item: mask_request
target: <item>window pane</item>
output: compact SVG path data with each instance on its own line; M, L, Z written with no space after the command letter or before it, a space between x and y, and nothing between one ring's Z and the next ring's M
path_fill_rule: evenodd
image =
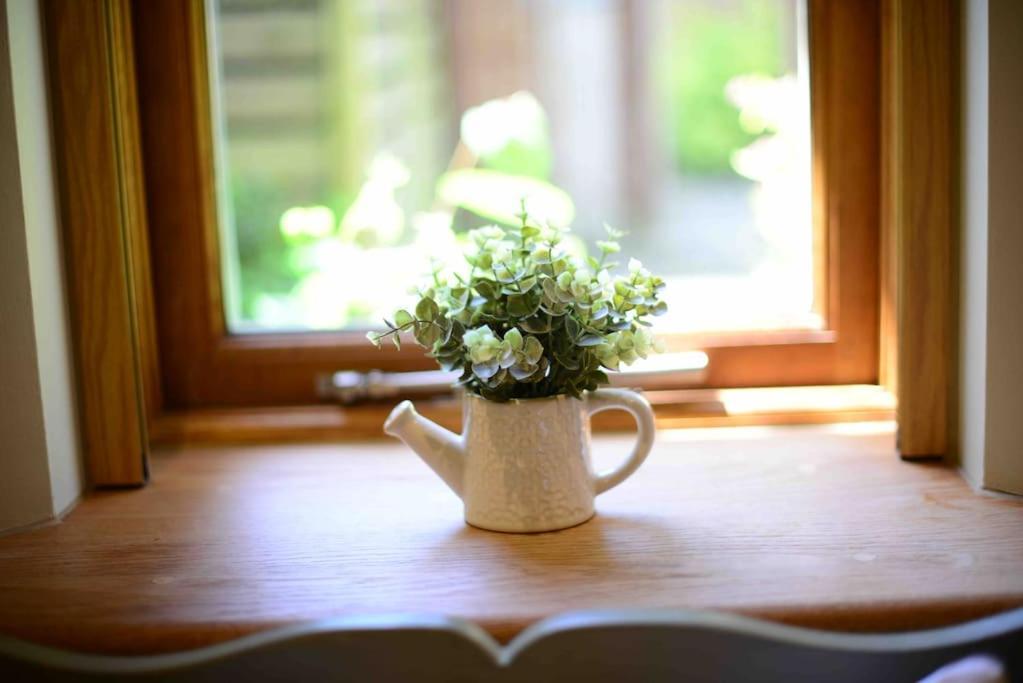
M810 118L803 4L798 0L300 0L218 0L211 2L210 29L223 254L229 324L234 331L370 328L408 299L407 290L429 270L431 258L451 266L462 265L466 229L511 219L523 194L532 211L556 223L569 223L583 244L602 238L604 222L629 231L622 252L637 257L668 281L669 314L659 321L661 332L816 327L810 198Z

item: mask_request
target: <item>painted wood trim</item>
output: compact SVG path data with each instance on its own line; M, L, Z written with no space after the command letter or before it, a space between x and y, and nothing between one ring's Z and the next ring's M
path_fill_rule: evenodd
M0 672L10 676L57 681L90 679L117 680L155 676L164 681L207 680L278 680L294 678L298 670L307 680L445 681L669 680L705 681L826 680L838 683L868 680L919 680L950 662L979 653L999 658L1010 681L1023 674L1023 608L965 624L928 631L873 635L827 633L723 613L676 610L605 610L562 614L537 624L502 646L478 626L467 621L429 615L375 615L316 622L243 637L230 642L174 654L124 657L78 654L0 637Z
M949 451L950 395L953 379L955 273L954 256L955 157L956 75L958 70L956 30L957 0L885 0L883 34L884 53L883 74L884 89L882 122L885 145L883 157L885 185L882 212L887 247L887 294L894 294L894 316L888 300L889 318L894 319L895 358L885 360L898 398L899 452L905 458L944 456Z
M137 293L133 287L134 245L132 236L142 232L137 176L139 148L132 132L133 91L128 84L132 79L127 16L128 4L122 1L74 2L48 0L42 4L47 51L56 167L61 199L60 209L68 278L68 293L77 375L82 446L90 485L99 486L139 485L145 482L147 441L136 307Z

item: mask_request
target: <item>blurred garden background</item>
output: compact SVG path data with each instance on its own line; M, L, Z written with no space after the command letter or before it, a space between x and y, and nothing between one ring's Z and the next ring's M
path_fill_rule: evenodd
M661 332L815 327L810 190L810 118L802 0L212 0L209 23L216 121L223 264L229 326L236 332L378 327L381 317L408 301L407 289L436 261L460 266L467 228L512 221L524 196L532 214L571 229L581 251L604 235L603 222L628 231L622 250L666 278L669 313L657 322Z

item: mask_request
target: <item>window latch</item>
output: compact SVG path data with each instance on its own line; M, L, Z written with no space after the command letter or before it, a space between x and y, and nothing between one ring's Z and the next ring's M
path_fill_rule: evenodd
M389 372L377 370L363 371L346 370L322 375L317 378L317 393L322 399L348 405L369 401L385 400L400 397L408 397L451 393L458 389L456 383L460 373L440 370L403 372ZM708 366L708 355L700 350L661 354L639 361L619 372L607 372L612 386L651 389L672 389L696 386L704 383Z

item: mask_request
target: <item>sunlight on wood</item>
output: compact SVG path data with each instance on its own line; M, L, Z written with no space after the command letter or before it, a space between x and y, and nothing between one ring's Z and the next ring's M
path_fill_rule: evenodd
M807 425L799 427L787 426L756 426L662 429L658 431L657 441L663 443L673 443L711 441L744 441L775 437L780 434L791 433L797 429L808 434L834 434L854 436L880 436L889 435L894 436L896 425L895 421L874 421ZM604 439L627 437L606 437L596 436L595 443Z
M870 433L841 433L846 427L826 426L667 431L661 434L648 460L629 481L597 499L597 517L579 527L547 534L515 535L486 532L464 525L461 503L414 454L395 442L165 449L154 455L152 485L143 489L90 496L61 524L0 539L0 631L41 642L87 650L150 652L189 648L308 619L401 612L437 613L470 619L504 642L539 619L570 610L626 606L713 609L760 616L789 623L840 630L889 631L950 624L1023 604L1023 502L976 495L953 469L935 464L907 464L894 457L890 423L871 423ZM595 459L600 467L619 464L631 445L630 435L595 438Z
M723 403L727 414L732 415L779 412L788 412L804 410L837 411L854 408L895 409L895 399L881 387L870 385L851 385L839 387L775 387L760 389L724 390L717 392L719 400Z

